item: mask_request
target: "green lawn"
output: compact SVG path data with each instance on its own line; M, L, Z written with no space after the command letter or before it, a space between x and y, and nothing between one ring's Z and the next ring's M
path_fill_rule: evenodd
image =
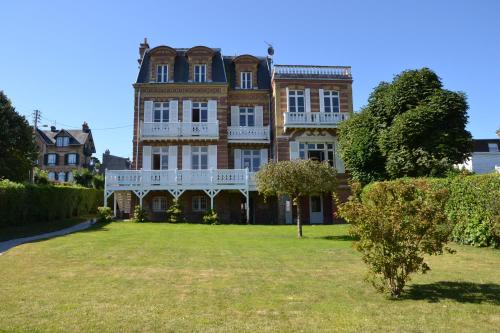
M427 275L415 277L403 299L392 301L384 298L363 281L364 267L346 234L347 226L308 226L304 228L305 239L296 240L294 226L217 226L147 223L116 222L92 230L16 247L0 256L0 331L81 332L175 332L184 331L219 332L363 331L420 332L494 332L500 329L500 250L455 246L457 253L430 258L431 270Z

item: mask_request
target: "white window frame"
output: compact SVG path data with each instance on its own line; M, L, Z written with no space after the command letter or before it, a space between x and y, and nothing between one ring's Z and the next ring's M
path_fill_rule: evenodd
M207 65L205 64L195 64L194 67L193 72L194 78L194 82L207 82Z
M247 169L247 167L250 172L255 172L259 171L262 162L261 159L261 153L259 149L255 150L256 149L244 149L242 150L241 151L241 166L243 169Z
M70 172L68 172L66 176L67 178L67 182L73 182L74 180L73 174L70 170Z
M152 211L155 212L165 212L165 214L168 207L167 202L167 198L163 196L157 196L153 198L152 203Z
M48 172L48 177L49 181L55 181L55 172Z
M255 108L253 107L240 107L239 110L239 122L240 126L244 126L253 127L255 126L256 116ZM249 125L249 119L253 119L253 125Z
M47 156L47 164L52 166L55 165L56 165L57 155L58 154L53 153L49 153Z
M240 88L243 89L252 89L252 72L241 72L240 75Z
M194 170L204 170L208 169L208 146L192 146L191 149L191 168ZM205 162L206 160L206 164L203 164L203 157L206 157Z
M499 151L499 145L496 143L488 143L488 151L492 153L498 153Z
M208 207L208 201L206 196L193 196L192 199L192 211L195 212L203 212L207 211Z
M168 70L169 72L168 64L158 64L156 70L156 82L159 83L167 83L168 81Z
M66 173L62 171L58 173L58 181L61 182L65 182L66 180ZM64 179L61 179L62 178Z
M339 91L331 90L325 90L323 94L324 104L324 112L335 113L339 113L340 111L340 95ZM334 101L336 102L336 106L334 108Z
M199 123L204 123L208 122L208 103L206 102L194 102L192 103L191 116L191 121L194 122L195 110L198 110L199 114ZM201 117L205 114L205 118Z
M303 90L289 90L288 103L288 111L291 112L297 112L304 113L305 111L305 91ZM302 100L302 106L299 106L299 100Z
M72 153L68 154L68 156L67 161L68 165L76 165L76 159L77 161L76 153ZM73 161L70 160L73 159Z
M154 102L153 107L153 122L169 122L169 102ZM159 114L159 118L157 118L157 113ZM156 120L159 119L158 121Z
M327 143L329 142L323 143L324 142L317 143L309 142L311 143L303 142L299 142L299 159L308 159L308 151L323 151L325 159L323 160L329 162L331 166L335 166L335 145L332 143ZM329 152L332 156L332 160L329 159Z
M56 138L56 146L59 147L64 147L69 146L69 137L61 136Z
M168 170L168 155L169 147L152 147L151 158L151 169L154 170ZM159 155L160 161L160 169L154 169L155 165L154 166L154 161L155 155Z

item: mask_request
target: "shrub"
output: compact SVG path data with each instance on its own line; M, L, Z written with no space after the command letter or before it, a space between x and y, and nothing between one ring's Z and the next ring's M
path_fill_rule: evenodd
M44 185L49 185L48 172L37 167L34 170L34 180L35 184Z
M104 207L100 206L102 207L98 207L98 210L99 222L104 223L111 222L113 215L110 207Z
M182 221L181 214L182 216L182 207L179 201L175 199L174 200L172 204L167 210L167 222L172 223L178 223Z
M136 205L134 209L133 221L136 222L142 222L146 221L147 217L147 213L145 209L141 208L140 205Z
M424 273L430 269L424 259L424 255L441 254L452 230L452 226L448 221L444 208L448 194L447 189L438 189L432 186L428 181L420 179L412 180L407 179L387 182L374 183L364 188L360 196L353 196L345 203L340 205L339 210L340 215L352 224L350 231L352 236L358 239L355 243L356 249L362 253L362 259L368 266L369 270L367 278L379 292L387 292L394 297L399 297L405 285L410 279L410 274L420 271Z
M217 212L213 209L209 209L211 210L207 210L203 216L202 220L204 224L210 224L215 225L219 224L219 220Z

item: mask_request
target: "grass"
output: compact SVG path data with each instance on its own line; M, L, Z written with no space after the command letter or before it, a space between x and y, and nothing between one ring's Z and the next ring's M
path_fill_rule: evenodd
M181 331L220 332L364 331L403 332L495 332L500 326L500 254L498 250L456 246L457 253L429 258L431 270L428 274L416 276L400 301L388 300L363 281L364 267L358 254L352 248L346 225L304 227L305 239L296 240L294 226L246 226L226 225L216 226L172 224L117 222L65 236L16 247L0 256L0 331L75 332L177 332Z
M0 242L17 238L27 237L64 229L83 222L95 217L96 216L90 215L75 217L67 219L57 220L50 223L45 223L25 225L5 226L0 229Z

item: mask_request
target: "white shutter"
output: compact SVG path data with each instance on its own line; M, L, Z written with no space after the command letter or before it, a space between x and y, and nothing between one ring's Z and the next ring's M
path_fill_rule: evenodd
M311 112L311 105L310 90L311 89L307 88L305 90L305 112Z
M231 106L231 126L239 126L239 106Z
M208 103L208 122L216 122L217 120L217 100L209 100Z
M152 122L153 120L153 101L145 101L144 104L144 122Z
M234 149L234 169L241 169L241 149Z
M263 126L263 106L255 106L255 126Z
M190 100L184 100L183 103L183 122L192 122L192 101Z
M324 91L323 89L319 89L319 102L320 112L325 112L324 103Z
M177 155L178 147L176 146L169 146L168 149L168 169L172 170L177 168Z
M151 170L151 163L152 157L151 155L152 151L152 147L150 146L143 146L143 154L142 159L143 157L142 168L144 170Z
M286 98L287 112L290 112L289 97L289 89L290 88L286 87Z
M335 167L338 173L345 173L345 168L344 163L340 156L339 149L339 145L337 141L335 144L335 152L334 150L335 158Z
M176 100L171 100L169 103L169 122L178 122L178 101Z
M268 149L261 149L260 152L260 166L262 166L268 163Z
M217 169L217 145L209 145L208 148L208 168L211 169Z
M183 145L185 146L182 146L182 169L191 169L191 146L187 145Z
M290 147L290 160L300 159L299 148L299 142L296 142L294 141L289 143L290 144L289 149Z

